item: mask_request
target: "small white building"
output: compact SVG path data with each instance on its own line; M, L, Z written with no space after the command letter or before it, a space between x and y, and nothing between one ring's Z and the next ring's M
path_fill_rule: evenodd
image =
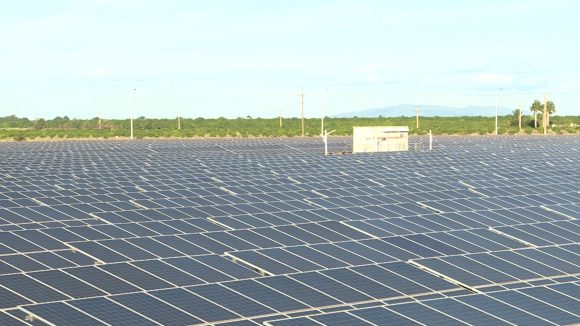
M353 127L353 153L368 152L408 151L408 138L409 128L406 126L378 126L376 127Z

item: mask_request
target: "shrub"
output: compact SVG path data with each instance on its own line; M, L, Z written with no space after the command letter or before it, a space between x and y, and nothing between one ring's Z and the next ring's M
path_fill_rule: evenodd
M15 141L26 141L26 137L22 134L17 134L12 137L12 139Z

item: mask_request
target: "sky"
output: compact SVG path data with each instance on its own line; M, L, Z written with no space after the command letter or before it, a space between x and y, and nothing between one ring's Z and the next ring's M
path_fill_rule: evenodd
M543 99L545 93L556 105L557 114L580 114L580 18L580 0L461 0L417 1L362 0L342 1L304 0L282 1L258 0L50 0L1 0L0 25L0 116L15 115L32 119L65 116L72 118L128 118L133 97L133 115L153 118L188 117L251 117L300 116L300 93L304 89L305 117L337 114L400 104L445 105L457 107L496 105L514 110L519 104L527 110L534 99ZM413 115L411 106L403 115Z

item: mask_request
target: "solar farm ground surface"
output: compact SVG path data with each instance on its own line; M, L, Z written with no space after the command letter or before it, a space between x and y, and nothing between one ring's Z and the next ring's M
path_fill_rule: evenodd
M322 144L319 138L42 142L0 143L0 325L181 325L204 324L250 325L463 325L467 324L566 325L580 322L580 136L437 137L433 151L321 156ZM349 138L331 138L330 150L340 151L348 147ZM410 140L425 149L424 137Z

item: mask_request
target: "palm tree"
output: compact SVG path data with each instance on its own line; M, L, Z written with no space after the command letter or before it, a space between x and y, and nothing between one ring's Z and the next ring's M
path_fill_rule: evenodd
M541 102L539 100L535 100L531 106L530 109L531 112L533 112L534 118L534 128L537 128L537 114L543 110L543 106Z

